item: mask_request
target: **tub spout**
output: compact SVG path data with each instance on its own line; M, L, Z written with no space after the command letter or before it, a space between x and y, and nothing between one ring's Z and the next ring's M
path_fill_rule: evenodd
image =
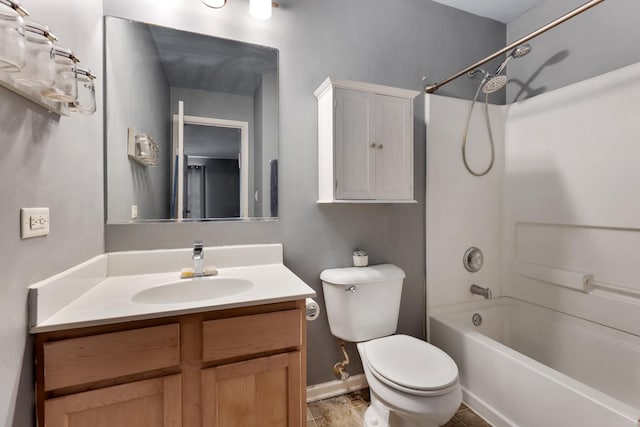
M486 299L491 299L492 297L492 293L490 289L481 287L474 284L472 284L470 288L470 292L473 294L482 296Z

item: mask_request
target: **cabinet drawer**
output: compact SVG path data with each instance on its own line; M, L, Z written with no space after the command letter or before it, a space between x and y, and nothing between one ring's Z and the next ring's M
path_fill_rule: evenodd
M208 321L203 322L203 361L213 361L277 350L302 346L302 317L301 310L287 310L283 311Z
M44 382L46 391L76 385L159 369L173 367L180 363L180 324L171 324L159 326L50 342L44 344Z

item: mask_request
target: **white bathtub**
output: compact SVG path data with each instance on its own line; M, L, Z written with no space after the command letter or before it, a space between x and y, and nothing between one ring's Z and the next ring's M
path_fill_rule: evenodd
M464 400L495 426L548 427L636 427L640 426L640 337L510 298L497 298L491 301L451 306L434 310L430 318L431 342L445 351L455 360L459 368ZM479 327L473 326L472 317L474 313L479 313L484 320Z

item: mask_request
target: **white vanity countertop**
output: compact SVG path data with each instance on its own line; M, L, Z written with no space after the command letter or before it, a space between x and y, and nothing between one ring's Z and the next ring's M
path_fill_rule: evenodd
M250 265L233 265L259 261L243 255L240 263L220 257L227 266L218 268L217 278L231 278L251 281L254 286L241 292L216 298L176 303L142 303L134 301L134 295L144 290L179 281L179 271L152 272L154 264L159 265L156 269L173 268L173 261L166 261L173 251L179 258L174 264L182 263L189 250L131 252L132 263L123 268L122 257L130 257L129 253L124 252L116 254L109 260L110 253L103 255L30 287L30 333L36 333L125 322L130 321L273 303L298 300L316 296L315 292L283 264L277 261L281 257L282 245L251 245L252 250L259 246L261 251L271 252L270 256L257 258L277 263ZM108 275L114 273L130 272L138 263L143 274ZM206 248L204 253L215 252L220 248ZM238 251L241 246L227 248ZM185 283L200 279L184 279ZM99 277L103 271L105 277Z

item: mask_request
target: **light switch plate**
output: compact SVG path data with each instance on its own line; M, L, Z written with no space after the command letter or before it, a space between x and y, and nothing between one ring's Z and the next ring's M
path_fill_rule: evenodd
M50 225L49 208L21 208L21 238L24 239L35 237L48 235L50 231Z

